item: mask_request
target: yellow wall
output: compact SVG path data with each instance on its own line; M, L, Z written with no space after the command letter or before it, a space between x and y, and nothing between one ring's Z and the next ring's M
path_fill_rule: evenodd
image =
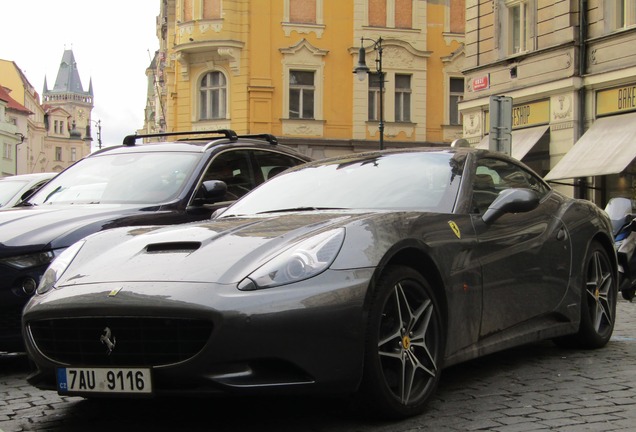
M360 141L374 147L378 139L377 122L367 121L367 81L359 83L352 72L357 60L360 37L382 37L387 43L387 68L396 73L413 73L416 78L412 99L412 125L391 124L393 104L391 90L394 83L388 82L385 97L386 142L441 142L446 100L444 66L441 58L447 56L460 46L457 40L450 41L443 36L448 26L447 6L443 4L413 1L413 29L374 28L369 26L367 0L303 0L303 15L317 5L314 25L290 25L287 6L291 0L268 1L226 0L221 1L221 17L203 20L199 1L168 0L166 9L161 12L167 19L167 34L161 45L167 52L165 99L167 131L177 131L230 128L240 133L271 133L286 139L308 139L313 147L324 147L321 154L328 154L332 145L344 151L360 148ZM228 79L228 119L202 122L197 120L197 89L200 78L210 70L221 70ZM308 67L316 71L316 100L315 119L304 121L288 118L287 98L289 70ZM373 71L375 54L370 47L367 51L367 64ZM400 9L395 12L396 22L404 19ZM399 9L405 0L391 0ZM186 15L182 10L186 5L191 8Z
M11 90L10 95L13 99L22 104L24 104L25 99L24 88L21 77L20 76L13 61L5 60L0 60L0 85Z
M431 31L435 29L463 30L464 24L463 18L458 24L458 11L464 11L463 1L454 7L453 11L449 11L448 6L440 2L427 2L428 7L427 18L429 50L433 53L428 61L427 112L427 140L434 142L444 142L444 134L442 125L448 124L448 120L445 116L447 110L441 109L448 101L448 74L443 63L442 58L450 55L460 47L461 43L460 38L450 38L440 31ZM457 133L461 133L460 126Z

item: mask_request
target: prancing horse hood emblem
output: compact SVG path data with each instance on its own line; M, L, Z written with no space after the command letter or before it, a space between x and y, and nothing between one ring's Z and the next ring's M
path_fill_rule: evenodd
M114 349L116 344L116 338L111 338L112 333L110 328L109 327L105 327L100 338L101 343L105 344L107 347L108 351L108 355L110 355Z

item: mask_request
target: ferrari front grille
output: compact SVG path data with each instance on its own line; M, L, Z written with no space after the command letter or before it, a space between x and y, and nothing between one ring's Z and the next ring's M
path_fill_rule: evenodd
M79 366L85 365L98 366L157 366L178 363L191 358L201 350L211 335L213 324L204 320L169 318L141 317L92 317L88 318L66 318L41 320L28 323L29 333L37 349L45 356L58 363Z

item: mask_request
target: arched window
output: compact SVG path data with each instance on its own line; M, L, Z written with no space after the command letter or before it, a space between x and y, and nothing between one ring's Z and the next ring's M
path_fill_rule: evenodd
M227 92L226 83L226 77L220 72L216 71L210 72L204 75L201 81L199 92L200 113L199 120L226 119L226 96Z

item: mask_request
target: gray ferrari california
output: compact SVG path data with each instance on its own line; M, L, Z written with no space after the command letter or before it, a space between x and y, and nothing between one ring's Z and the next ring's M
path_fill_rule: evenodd
M66 395L135 397L190 394L335 393L356 395L372 410L394 419L420 413L436 388L445 367L503 349L548 338L565 347L596 348L606 345L613 331L617 298L616 265L610 222L603 211L590 202L569 198L554 190L526 166L502 154L466 148L420 148L355 154L309 163L279 174L207 221L167 227L152 226L117 228L89 236L70 247L50 265L23 315L23 332L28 353L36 368L28 378L30 384ZM209 193L225 193L225 183L218 181Z

